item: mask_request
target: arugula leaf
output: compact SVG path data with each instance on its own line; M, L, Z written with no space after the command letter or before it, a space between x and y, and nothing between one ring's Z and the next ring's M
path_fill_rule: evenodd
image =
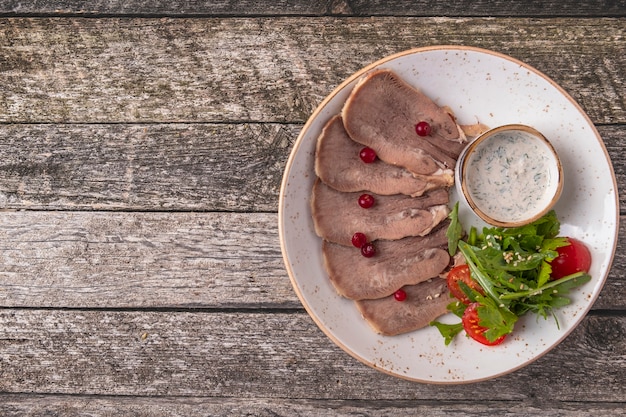
M469 235L467 241L470 245L476 245L476 240L477 242L478 236L477 230L473 225L470 229Z
M552 294L559 295L566 294L570 290L585 283L590 281L591 276L583 272L580 272L552 281L540 287L524 291L520 291L516 293L512 293L500 296L500 299L505 299L510 300L526 298L532 296L541 294L546 291L551 290Z
M499 300L499 296L494 287L495 287L492 281L484 271L484 267L480 263L480 261L476 255L476 252L471 248L475 248L462 241L459 241L458 245L461 252L464 256L467 263L470 269L470 275L478 282L485 292L495 300Z
M514 325L519 317L505 307L497 305L492 299L485 297L478 297L477 300L480 305L477 309L478 316L480 320L478 324L485 327L488 329L484 334L487 339L492 342L502 336L510 333L513 331Z
M447 306L447 309L458 317L461 318L463 315L467 306L459 301L454 301Z
M552 268L550 263L544 260L541 265L539 271L537 278L537 286L540 287L544 286L550 279L550 276L552 272Z
M547 238L554 238L559 235L560 229L560 223L554 210L552 210L533 223L537 227L536 234L541 235Z
M568 246L570 243L566 237L555 237L557 238L544 239L539 250L543 252L550 251L554 251L554 258L558 255L556 251L559 247Z
M459 288L468 298L471 302L472 302L476 301L476 297L481 294L479 292L471 288L471 287L461 280L460 279L457 283L459 287Z
M459 241L463 236L463 230L458 218L459 203L457 202L452 210L448 216L451 222L447 229L446 234L448 241L448 247L450 256L454 256L457 251L457 246Z
M458 334L463 330L463 323L451 324L446 324L436 321L434 321L429 324L436 327L444 338L444 342L447 347L456 336Z

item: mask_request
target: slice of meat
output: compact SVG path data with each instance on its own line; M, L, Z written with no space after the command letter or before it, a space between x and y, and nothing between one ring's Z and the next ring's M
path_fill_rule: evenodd
M361 255L359 248L344 246L325 241L322 245L323 256L326 270L332 283L339 294L350 299L357 300L381 298L392 294L400 288L406 285L413 285L437 276L450 265L450 257L445 247L447 240L445 233L447 227L440 227L435 232L423 237L412 237L391 241L374 241L376 253L373 257L367 258Z
M312 214L316 232L322 238L329 241L347 246L351 246L351 239L354 233L359 232L364 233L370 241L381 239L391 240L403 238L409 236L422 236L427 234L445 219L449 213L447 189L435 190L421 197L413 197L402 195L383 196L371 193L375 200L373 207L366 209L359 206L358 200L361 193L345 193L335 190L318 180L313 187L311 201Z
M376 332L385 335L391 336L409 332L425 327L433 320L447 312L447 305L453 301L449 294L446 281L440 278L435 278L415 285L402 287L408 296L401 302L395 300L393 295L380 299L356 301L356 305L364 318Z
M423 93L409 85L390 70L376 70L364 76L354 88L343 107L342 112L344 127L352 139L375 150L381 159L391 164L404 167L415 174L424 175L451 175L457 158L465 145L465 136L450 113L440 107ZM431 126L432 132L429 137L419 137L415 131L415 125L421 121L427 121Z
M359 154L363 146L350 138L345 130L341 116L337 115L333 117L328 121L318 139L316 148L315 169L317 175L323 182L339 191L352 192L367 190L382 195L404 194L414 196L420 196L429 190L452 185L452 177L436 176L421 176L416 178L413 174L404 168L388 164L380 160L370 163L365 163L360 159Z

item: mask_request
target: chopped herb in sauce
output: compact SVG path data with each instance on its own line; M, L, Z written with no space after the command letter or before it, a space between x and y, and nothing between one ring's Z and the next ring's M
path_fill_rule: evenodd
M517 221L532 217L540 212L549 202L552 197L551 190L559 178L553 178L553 157L547 145L524 132L519 131L501 132L492 138L477 145L474 153L468 155L466 177L467 188L474 203L483 213L497 220Z

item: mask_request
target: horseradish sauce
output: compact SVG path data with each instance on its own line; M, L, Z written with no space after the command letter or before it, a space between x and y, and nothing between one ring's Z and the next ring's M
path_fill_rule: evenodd
M472 152L466 156L464 171L465 186L471 200L477 209L496 221L507 222L518 222L533 218L552 205L554 197L559 191L559 162L553 150L547 142L524 130L504 130L494 134L477 144Z

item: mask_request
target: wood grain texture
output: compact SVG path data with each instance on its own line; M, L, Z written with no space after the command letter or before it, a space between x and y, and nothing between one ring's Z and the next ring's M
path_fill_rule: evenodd
M97 210L277 212L280 185L288 156L301 129L302 125L262 124L106 124L76 125L20 124L0 125L0 209L21 210ZM612 160L618 162L626 159L626 126L599 126L599 132ZM616 162L614 166L619 190L626 188L626 171L622 164ZM620 196L621 207L626 207L626 196L623 192Z
M579 16L583 17L598 16L625 16L626 3L622 1L604 0L522 1L503 3L492 0L486 0L467 2L444 2L429 0L408 1L404 0L384 1L348 0L321 0L239 1L235 2L196 0L180 0L176 1L158 0L148 3L138 0L125 1L115 0L106 0L83 2L68 0L38 0L27 2L16 0L5 0L0 3L0 13L25 15L34 14L57 15L61 16L69 14L94 15L103 14L141 16L164 15L173 16L216 15L240 16L253 15L306 15L310 16L333 15L363 16L378 15L411 16L475 16L479 15L494 16Z
M192 308L197 307L238 308L300 307L285 270L278 242L276 214L190 213L143 213L19 212L0 215L0 306L130 308L163 307Z
M556 349L514 374L466 387L420 384L389 376L360 363L337 347L317 329L305 313L248 313L138 312L62 310L18 310L0 309L0 360L1 368L0 391L8 393L153 396L201 396L233 398L389 400L477 402L484 401L531 401L548 405L554 397L564 402L626 402L626 379L624 375L626 359L626 317L588 316L576 330Z
M288 155L301 127L290 124L240 124L76 125L0 125L0 208L11 209L198 211L277 211L280 184Z
M322 99L349 75L366 65L390 54L416 47L437 44L471 45L495 50L522 60L549 75L579 102L595 123L623 123L626 119L626 100L622 74L626 73L626 62L623 58L626 20L615 19L415 18L374 17L370 18L273 18L148 19L33 19L17 18L0 20L0 122L10 123L65 122L85 123L162 122L262 122L303 123Z
M280 399L260 398L172 397L138 397L35 395L0 394L0 412L5 417L73 415L87 415L93 417L126 417L130 415L136 417L204 417L208 415L215 417L238 416L273 417L388 417L413 415L417 416L444 417L455 415L470 417L512 417L516 416L537 417L578 417L582 415L598 417L617 417L626 415L623 403L606 403L556 402L540 405L533 401L501 401L461 402L406 400L396 399L391 401L369 400L337 400L291 399L287 401Z
M1 213L0 220L0 306L51 308L245 308L302 308L284 267L278 240L276 214L189 213L32 212ZM621 237L613 267L594 309L626 311L626 250ZM626 232L623 225L620 236Z
M357 362L328 339L306 313L293 290L282 261L277 226L279 184L287 159L302 125L322 99L349 75L383 56L415 47L439 44L473 45L508 54L548 74L577 100L597 126L614 164L619 189L626 187L626 91L624 87L626 36L626 5L623 0L471 2L325 0L321 1L279 0L275 2L179 0L140 1L0 0L0 303L0 415L183 416L215 415L390 416L400 415L535 416L625 416L626 392L626 219L622 218L617 254L603 292L581 325L553 351L513 374L469 386L432 386L391 377Z

